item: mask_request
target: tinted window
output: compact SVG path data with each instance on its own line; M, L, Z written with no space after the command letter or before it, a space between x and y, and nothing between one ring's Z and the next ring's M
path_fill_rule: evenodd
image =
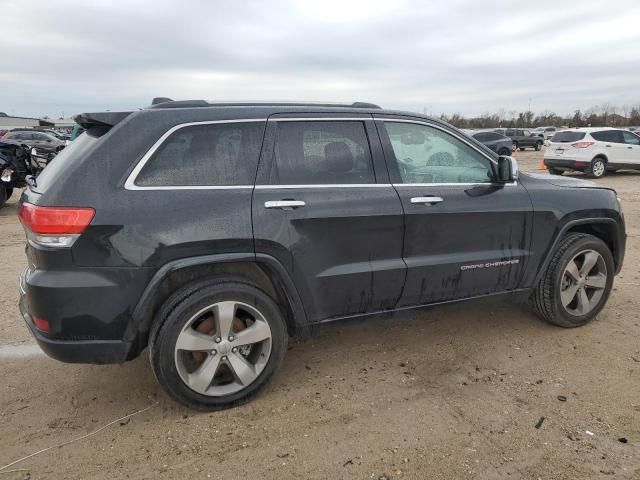
M507 129L505 133L506 136L515 136L516 133L515 130L511 129Z
M554 132L556 129L553 127L549 127L551 128L547 128L546 127L545 132Z
M496 133L488 132L483 132L479 133L474 135L474 136L478 141L485 142L501 140L503 137L500 135Z
M491 172L490 161L476 150L451 135L435 128L424 125L405 123L384 122L386 126L399 170L402 183L483 183L491 181Z
M568 143L577 141L582 140L585 136L585 132L569 131L564 131L556 133L550 141L558 143Z
M605 130L607 131L592 132L591 135L593 138L599 141L618 143L624 143L624 139L621 132L616 130Z
M200 125L181 128L169 136L156 151L139 174L135 182L138 186L216 186L253 185L265 123L259 122L238 123Z
M640 145L640 137L632 133L627 132L623 132L623 136L625 141L625 143L633 145Z
M375 183L375 178L368 139L363 121L305 121L303 122L278 122L274 150L275 164L271 174L271 183L287 185L332 184L362 184Z

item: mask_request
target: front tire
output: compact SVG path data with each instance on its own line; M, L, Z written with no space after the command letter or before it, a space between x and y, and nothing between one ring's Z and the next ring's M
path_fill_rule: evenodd
M582 326L595 318L607 302L612 287L615 268L612 254L607 245L600 239L589 234L573 233L563 238L553 253L551 260L532 296L532 303L537 314L550 323L567 328Z
M287 330L282 312L273 300L262 290L241 280L219 278L186 286L170 297L160 310L150 336L150 360L155 375L162 388L173 398L189 408L205 411L224 409L247 402L265 386L281 363L287 348Z
M535 145L535 151L540 151L542 146L542 142L536 142Z

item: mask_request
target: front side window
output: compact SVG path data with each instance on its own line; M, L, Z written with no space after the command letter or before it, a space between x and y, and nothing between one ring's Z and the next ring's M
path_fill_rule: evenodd
M246 123L227 123L198 125L181 128L172 133L153 154L135 180L136 186L222 186L253 185L255 177L264 128L264 122L248 122Z
M283 121L277 123L276 139L274 147L274 164L270 176L270 184L290 185L365 184L375 183L375 178L369 144L364 123L359 121Z
M488 183L492 181L492 170L489 159L457 138L441 130L425 125L409 123L391 122L385 122L386 127L397 164L402 183Z

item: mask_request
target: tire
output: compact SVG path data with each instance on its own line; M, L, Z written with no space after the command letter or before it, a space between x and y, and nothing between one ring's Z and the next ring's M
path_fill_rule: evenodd
M536 142L534 147L535 149L535 151L540 151L542 146L542 142Z
M600 157L595 157L588 168L587 172L591 177L596 178L601 178L605 175L606 171L606 163L604 159Z
M10 197L11 198L13 192L13 188L5 188L6 194L6 199L7 201Z
M512 151L507 148L503 148L498 151L498 155L503 156L510 156L512 152Z
M236 278L218 277L185 286L171 296L160 309L150 334L150 362L157 380L163 389L178 402L194 410L211 411L232 407L247 402L266 385L283 360L287 347L287 328L282 312L270 296L257 287ZM269 335L263 340L242 346L248 339L240 332L244 330ZM228 325L228 337L220 338L225 334L222 322ZM196 351L191 342L194 338L198 347L207 347ZM182 345L190 347L185 350L177 348L179 338Z
M513 151L519 150L518 149L519 147L518 142L513 141L513 147L512 145Z
M564 171L551 167L547 167L549 174L554 175L561 175L565 172Z
M579 233L571 233L562 239L552 254L551 259L531 298L534 309L539 316L550 323L561 327L570 328L584 325L594 319L602 309L606 303L612 287L615 269L612 255L607 245L600 239L591 235ZM578 285L579 281L572 284L572 276L568 272L569 264L573 263L575 274L582 275L581 268L585 265L586 255L591 255L597 253L598 259L585 275L588 283L582 283L585 294L588 302L581 301L581 290ZM599 285L596 289L588 285L597 281ZM582 259L582 267L575 267ZM565 305L566 300L571 298L571 302ZM604 269L604 280L600 275ZM582 309L581 305L585 305L589 307ZM575 288L575 296L571 296Z
M7 189L3 186L5 185L0 184L0 208L1 208L5 205L7 198L8 200L8 196Z

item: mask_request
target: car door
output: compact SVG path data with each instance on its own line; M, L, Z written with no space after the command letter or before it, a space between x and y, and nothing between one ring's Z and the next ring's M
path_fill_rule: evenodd
M623 131L622 134L625 142L626 148L626 163L634 165L640 165L640 137L634 133Z
M273 257L285 267L297 288L309 320L315 322L394 308L400 296L407 269L402 259L403 235L403 210L396 192L389 182L378 136L370 115L309 115L275 115L270 117L253 199L254 234L256 255Z
M407 265L407 278L400 305L405 306L438 302L518 289L526 261L530 254L532 204L527 191L517 182L508 185L493 183L495 160L474 146L456 131L442 125L421 120L385 116L375 119L380 133L390 178L400 197L405 213L404 259Z

